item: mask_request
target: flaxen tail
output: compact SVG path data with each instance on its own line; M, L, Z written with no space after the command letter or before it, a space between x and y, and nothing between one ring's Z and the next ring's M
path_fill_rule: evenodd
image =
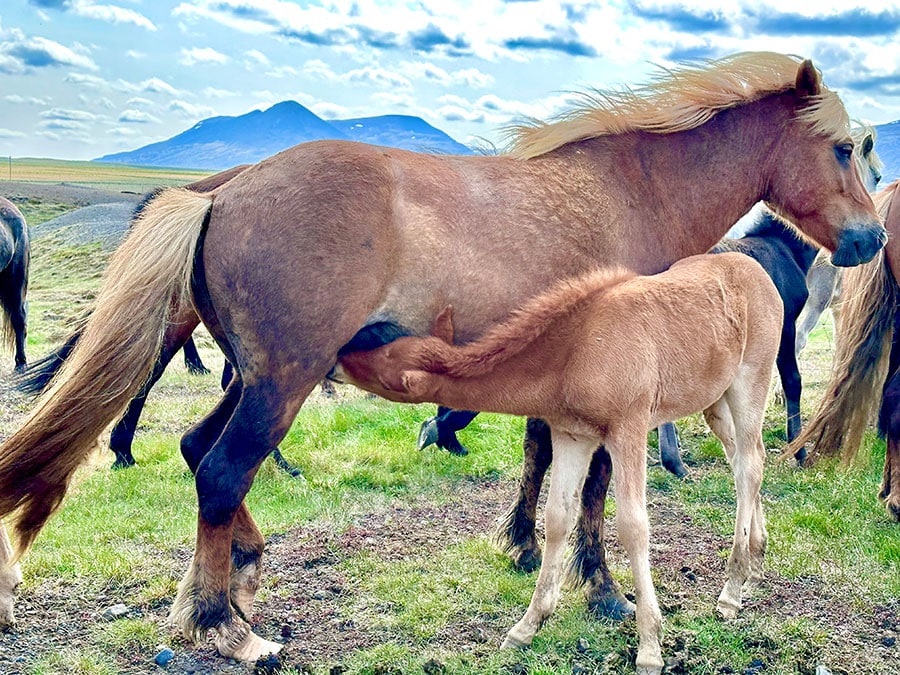
M132 397L141 389L158 357L169 313L190 301L190 281L196 245L213 199L178 188L162 193L142 215L111 260L91 316L73 350L24 425L0 449L0 518L13 528L17 536L17 557L27 550L51 514L59 507L75 470L84 462L104 429L123 411Z
M841 310L837 329L836 350L830 379L826 386L826 391L812 419L785 451L784 456L792 455L804 445L811 443L808 462L823 456L833 456L841 453L847 462L858 454L871 412L879 402L887 372L887 366L892 337L896 304L900 298L900 291L882 251L871 262L844 271ZM895 183L873 196L880 218L886 221L891 200L900 183Z

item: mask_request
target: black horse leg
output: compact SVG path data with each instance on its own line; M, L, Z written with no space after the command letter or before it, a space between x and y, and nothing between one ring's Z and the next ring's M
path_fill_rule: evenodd
M187 340L183 347L184 361L189 373L196 375L205 375L210 373L209 369L204 365L200 357L195 343L192 337Z
M5 270L0 278L0 304L7 315L9 323L13 333L14 347L14 362L16 371L22 371L26 365L25 347L27 332L27 304L25 300L25 285L28 280L15 270Z
M430 445L435 444L440 448L458 456L467 455L469 451L458 440L456 432L464 428L477 416L478 412L468 411L457 411L443 406L439 406L437 415L424 421L420 428L417 444L418 449L421 450Z
M135 462L132 451L132 446L137 426L149 392L162 375L174 355L181 345L164 345L159 357L148 380L138 394L130 401L125 413L112 430L109 444L110 450L115 454L115 460L112 468L117 469L133 466Z
M687 475L687 471L681 459L680 446L676 427L674 423L667 423L662 425L658 429L658 443L662 465L673 474L679 478L683 478Z
M575 583L584 586L589 610L599 616L616 620L623 620L635 612L635 606L625 598L610 574L605 554L604 528L605 502L612 473L611 457L602 445L594 454L582 494L582 511L577 525L574 552L571 567L571 574Z
M541 564L541 549L535 534L535 527L537 504L543 480L552 459L552 446L549 426L541 420L528 418L524 443L524 461L517 499L505 516L501 519L495 538L497 545L509 554L516 568L523 571L532 571Z
M782 330L781 341L776 361L776 365L778 370L785 396L787 415L787 439L789 443L799 435L801 427L800 408L800 402L802 390L802 381L797 362L795 346L796 338L796 329L786 320ZM802 465L806 457L806 448L802 448L794 454L798 464Z
M296 478L302 476L302 469L290 463L282 454L278 447L272 453L271 457L276 466L290 476ZM226 391L233 378L234 370L227 358L224 363L221 384L223 391Z

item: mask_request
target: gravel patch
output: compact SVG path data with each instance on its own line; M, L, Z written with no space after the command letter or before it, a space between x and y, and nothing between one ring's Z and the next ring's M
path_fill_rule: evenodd
M114 248L121 240L127 230L130 219L135 206L133 202L118 202L92 205L80 208L30 228L30 233L33 240L55 234L64 241L75 244L82 244L100 242L107 248Z

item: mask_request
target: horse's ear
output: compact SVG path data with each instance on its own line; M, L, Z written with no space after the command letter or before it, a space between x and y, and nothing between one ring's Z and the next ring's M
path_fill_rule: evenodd
M452 318L453 314L453 309L452 305L446 305L436 317L433 324L431 334L436 337L449 344L452 344L454 339L454 330Z
M867 134L864 139L862 143L861 152L861 156L864 157L868 156L874 148L874 139L872 134Z
M799 96L804 97L818 96L821 92L821 82L819 74L811 60L805 59L800 65L797 76L796 83L796 89Z

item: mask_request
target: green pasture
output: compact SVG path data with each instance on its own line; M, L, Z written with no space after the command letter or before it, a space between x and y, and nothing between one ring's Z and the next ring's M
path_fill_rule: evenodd
M164 624L166 609L191 556L197 508L192 480L177 451L180 433L215 405L221 360L209 337L200 337L201 354L215 374L199 378L188 375L177 359L151 395L135 445L138 468L113 472L105 449L77 475L63 510L51 521L24 562L25 599L62 585L84 598L111 597L141 611L137 618L92 625L86 643L32 655L23 671L30 674L152 672L156 646L164 642L180 653L191 648ZM370 551L340 559L338 565L348 584L340 599L339 616L385 637L379 644L320 662L288 663L287 673L416 673L551 674L632 672L637 639L633 621L622 625L589 617L580 591L565 590L556 614L543 626L531 650L499 652L497 638L524 613L537 575L518 573L491 544L487 530L451 546L389 559ZM303 468L305 479L293 480L266 463L247 500L265 535L293 535L298 527L344 531L359 517L418 500L441 507L465 484L511 485L520 470L523 420L484 414L461 436L472 452L465 458L414 449L415 431L434 406L401 406L343 389L336 401L315 396L301 412L281 447L285 455ZM769 454L763 493L770 537L765 593L776 593L780 586L812 584L816 593L840 596L849 616L867 615L876 606L900 606L900 525L890 521L876 498L884 453L884 443L869 435L864 455L850 468L828 461L803 472ZM754 605L729 624L714 617L715 598L681 585L678 569L653 570L665 617L664 658L678 656L669 673L813 673L820 662L836 673L890 672L861 669L868 651L884 647L848 640L840 620L805 615L801 605L785 619ZM698 535L721 538L720 562L727 556L734 515L734 489L719 446L696 415L680 425L690 477L682 482L655 465L648 471L652 524L661 509L675 509L691 520ZM34 242L29 343L31 357L46 353L90 300L107 254L98 246L72 246L56 239ZM809 414L826 371L831 341L830 319L815 332L803 363L806 382L804 413ZM767 424L767 446L781 448L784 408L771 402ZM32 226L64 209L64 205L22 205ZM15 398L0 431L8 436L27 409L27 402ZM487 640L471 642L447 637L471 625L487 626ZM612 556L613 571L626 591L631 589L630 574L621 551ZM259 595L261 606L279 597L278 575L267 577ZM709 572L717 589L724 576L723 565Z

